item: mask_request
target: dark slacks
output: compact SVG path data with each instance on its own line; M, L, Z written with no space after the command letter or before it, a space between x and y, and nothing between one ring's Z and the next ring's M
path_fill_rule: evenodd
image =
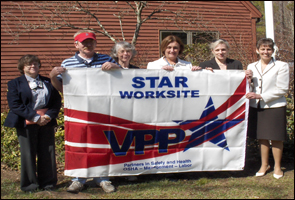
M18 138L20 144L21 158L21 190L26 191L31 191L35 190L39 188L42 189L48 187L55 186L57 182L56 157L55 159L55 143L54 126L38 126L40 125L29 125L24 128L17 128L17 132Z

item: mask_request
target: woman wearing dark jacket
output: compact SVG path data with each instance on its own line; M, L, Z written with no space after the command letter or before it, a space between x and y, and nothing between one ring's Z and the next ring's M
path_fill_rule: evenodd
M21 152L21 190L31 192L40 189L53 189L57 182L57 176L55 154L55 147L54 128L57 124L56 120L61 106L61 97L56 89L50 84L50 79L39 75L39 71L42 66L38 57L33 55L24 55L18 62L18 69L22 75L8 82L8 87L7 98L10 110L4 124L4 126L16 128Z
M243 70L243 67L241 62L237 60L235 60L228 58L229 48L230 48L228 42L222 39L218 39L210 44L211 53L213 54L214 58L208 61L207 61L200 63L200 67L203 69L211 70L213 73L213 69L216 70ZM250 70L245 70L245 74L247 78L249 83L251 83L251 79L254 73Z
M213 54L214 58L208 61L207 61L200 63L200 67L201 67L204 69L208 68L224 70L230 69L243 70L243 67L241 62L240 61L227 58L230 46L229 48L229 46L228 42L222 39L218 39L210 44L211 53Z

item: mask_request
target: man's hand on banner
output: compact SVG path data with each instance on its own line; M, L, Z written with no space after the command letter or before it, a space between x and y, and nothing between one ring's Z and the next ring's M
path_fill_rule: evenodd
M66 68L60 67L54 67L50 73L49 76L50 74L50 78L52 78L56 77L56 76L61 74L66 71Z

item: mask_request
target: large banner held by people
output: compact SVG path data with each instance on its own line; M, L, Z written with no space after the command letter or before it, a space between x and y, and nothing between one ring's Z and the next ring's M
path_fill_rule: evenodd
M248 90L248 84L243 70L217 70L213 72L205 70L196 71L184 70L173 71L136 69L104 71L96 68L73 68L66 71L63 76L64 111L65 119L65 175L76 177L93 177L120 176L144 174L185 172L194 171L216 171L243 170L245 162L245 156L248 108L248 100L244 97Z

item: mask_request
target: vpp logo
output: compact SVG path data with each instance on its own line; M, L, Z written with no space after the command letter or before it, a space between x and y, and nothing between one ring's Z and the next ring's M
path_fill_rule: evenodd
M224 149L229 150L224 132L232 128L244 120L244 115L242 115L244 108L243 106L225 119L219 121L217 115L211 96L199 120L191 120L181 121L175 120L174 122L178 123L180 128L168 127L166 129L152 130L129 130L126 135L122 145L119 145L114 131L103 131L108 140L115 156L125 156L130 149L134 140L134 155L140 155L144 154L144 150L150 146L154 147L157 146L159 153L168 153L169 146L177 145L177 148L182 148L184 152L193 147L195 147L209 141ZM190 134L186 136L186 132L190 132Z

